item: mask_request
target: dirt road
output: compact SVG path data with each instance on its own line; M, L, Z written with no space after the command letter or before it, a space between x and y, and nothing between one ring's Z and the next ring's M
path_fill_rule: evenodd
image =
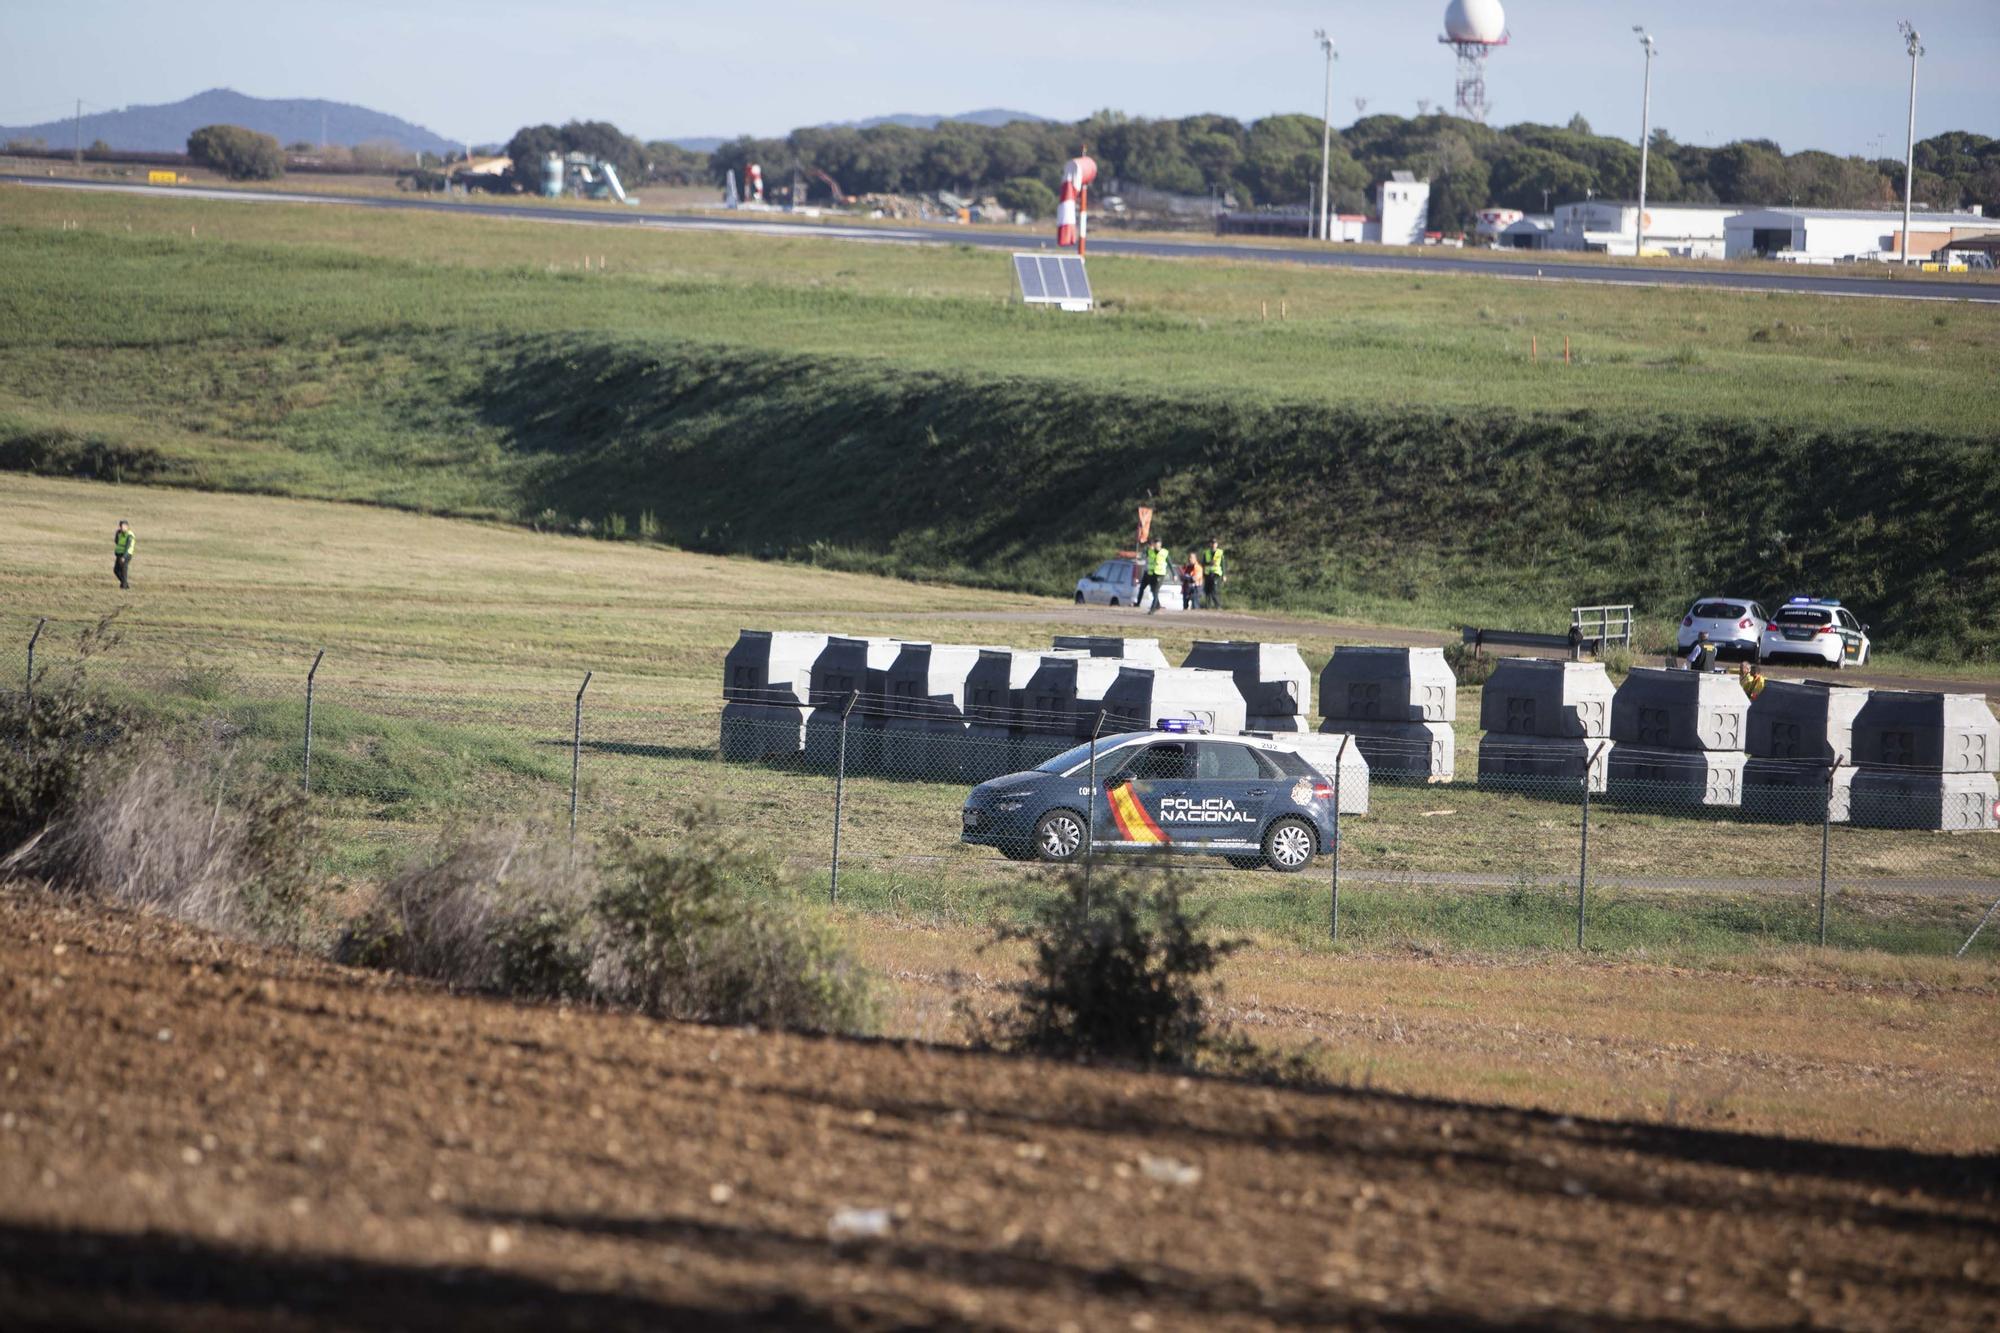
M9 1327L246 1329L816 1327L864 1329L1668 1328L1804 1326L1931 1330L1985 1325L2000 1298L2000 1217L1995 1160L1551 1117L1357 1093L1313 1094L973 1055L957 1051L698 1028L472 998L229 944L154 920L54 908L38 898L0 894L0 1322Z

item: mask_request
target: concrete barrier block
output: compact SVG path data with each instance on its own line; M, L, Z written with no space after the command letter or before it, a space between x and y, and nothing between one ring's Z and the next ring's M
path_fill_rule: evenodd
M755 704L810 705L812 671L830 639L828 634L787 631L743 630L724 658L724 700Z
M747 703L731 701L724 704L721 717L719 751L723 759L740 762L757 762L794 759L803 752L807 722L812 710L808 707Z
M1854 759L1860 767L1912 768L1934 773L1990 773L2000 768L2000 724L1987 705L1984 695L1874 690L1853 719Z
M955 782L962 774L967 726L967 684L983 650L978 646L904 643L888 670L882 757L886 772L893 776Z
M1449 722L1457 719L1457 681L1440 648L1402 648L1342 645L1337 647L1319 679L1320 712L1325 719L1379 722Z
M1653 749L1720 752L1744 751L1750 701L1735 678L1726 675L1651 667L1635 667L1617 688L1612 701L1610 735L1620 743Z
M1090 737L1100 710L1106 708L1105 696L1123 669L1133 665L1120 658L1084 657L1068 652L1043 654L1022 692L1022 708L1016 730L1028 734L1061 734L1073 741Z
M1744 767L1742 809L1747 816L1779 822L1816 823L1826 822L1842 823L1849 822L1852 788L1857 770L1846 765L1834 770L1830 786L1827 767L1814 761L1751 757Z
M1120 720L1128 730L1151 730L1162 719L1188 719L1214 734L1240 734L1247 720L1246 705L1233 675L1227 672L1175 667L1156 668L1126 664L1103 696L1103 705L1111 717Z
M1747 717L1746 748L1753 757L1786 760L1816 761L1829 764L1837 760L1850 767L1855 761L1852 732L1855 717L1870 698L1871 690L1814 680L1794 681L1770 680L1751 705Z
M1135 665L1148 665L1164 668L1170 665L1156 638L1077 635L1058 635L1053 637L1053 648L1082 651L1091 657L1120 659Z
M1991 773L1890 771L1861 768L1853 779L1850 821L1856 827L1921 829L1951 831L1993 830L2000 827L1995 818L1995 802L2000 799L2000 779Z
M1477 761L1477 782L1480 787L1516 791L1558 799L1578 799L1587 767L1593 795L1607 791L1608 761L1617 746L1607 739L1587 737L1560 738L1525 735L1488 735L1482 740Z
M1602 663L1584 663L1528 658L1500 658L1482 691L1481 730L1510 738L1607 738L1614 689Z
M1277 742L1294 751L1332 782L1338 769L1338 808L1342 815L1365 815L1369 809L1370 766L1363 752L1350 739L1338 734L1310 733L1282 733L1249 731L1244 733ZM1350 740L1342 754L1342 739Z
M1321 733L1351 734L1364 753L1376 780L1392 782L1449 782L1455 779L1455 730L1449 722L1393 722L1328 719L1321 724Z
M1309 734L1312 730L1306 717L1296 714L1278 716L1253 714L1246 715L1245 732L1270 733Z
M1251 716L1308 716L1311 712L1311 674L1295 643L1267 643L1251 641L1212 641L1196 640L1183 662L1182 667L1230 672Z
M1607 757L1606 795L1625 803L1681 810L1691 806L1736 807L1742 804L1744 776L1748 756L1740 751L1655 749L1619 742Z

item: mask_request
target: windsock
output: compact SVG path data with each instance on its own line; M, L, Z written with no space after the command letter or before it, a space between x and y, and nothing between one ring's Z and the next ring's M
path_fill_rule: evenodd
M760 164L752 163L746 167L746 183L751 200L760 203L764 201L763 177Z
M1057 242L1062 247L1076 246L1081 252L1086 228L1087 189L1095 178L1097 168L1093 159L1083 156L1071 160L1063 167L1057 214Z

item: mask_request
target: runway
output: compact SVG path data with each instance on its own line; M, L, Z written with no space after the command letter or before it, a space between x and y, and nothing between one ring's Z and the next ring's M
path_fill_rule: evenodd
M1364 271L1481 276L1528 282L1555 281L1624 286L1693 288L1893 300L1944 300L2000 305L2000 285L1929 277L1856 277L1773 265L1770 273L1704 268L1698 260L1675 266L1618 266L1549 259L1527 261L1464 251L1447 258L1336 247L1301 249L1236 245L1216 241L1125 239L1103 235L1090 241L1091 255L1287 264ZM445 213L599 227L703 230L881 244L974 246L1003 252L1054 247L1048 235L998 232L951 224L859 226L827 220L777 221L771 214L603 212L528 203L471 202L434 196L392 197L323 195L277 190L243 190L60 179L0 174L0 182L33 187L203 199L242 203L283 203Z

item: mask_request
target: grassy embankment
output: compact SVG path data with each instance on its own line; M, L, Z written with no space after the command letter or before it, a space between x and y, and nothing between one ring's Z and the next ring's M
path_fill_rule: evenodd
M318 647L329 649L318 679L313 786L338 838L339 869L355 877L377 875L443 823L504 811L558 811L566 798L573 696L587 668L583 827L661 834L683 807L712 801L729 822L782 845L821 884L831 828L828 778L715 760L721 657L743 625L841 630L947 641L1045 645L1051 632L1107 628L1059 601L904 583L787 565L548 535L352 506L0 476L0 680L17 681L32 614L55 618L39 661L62 671L77 627L121 605L124 643L93 669L97 679L281 767L297 766L305 671ZM1576 806L1461 786L1417 789L1377 786L1370 815L1348 823L1344 932L1363 948L1433 943L1508 951L1563 947L1573 934ZM1760 881L1816 874L1819 829L1681 818L1599 804L1593 815L1593 944L1698 957L1811 938L1813 895L1770 892ZM962 785L860 778L848 783L843 898L872 917L960 931L1017 911L1044 887L1039 875L955 842ZM1833 939L1844 945L1936 954L1956 945L1984 905L1967 896L1917 897L1868 890L1870 880L1922 876L1969 882L2000 880L2000 838L1835 828ZM1197 894L1226 925L1307 949L1323 948L1326 879L1226 871L1204 864ZM108 578L104 534L123 515L142 533L135 592L122 596ZM1741 892L1703 893L1621 887L1633 880L1693 872L1742 878ZM1381 875L1472 872L1503 881L1486 889L1391 887ZM1460 699L1460 773L1474 771L1478 694ZM1194 620L1148 620L1176 658L1203 628ZM1315 669L1335 644L1331 631L1300 642Z
M1417 624L1552 623L1571 602L1634 599L1658 616L1719 585L1768 596L1812 585L1858 601L1890 647L1989 660L2000 648L2000 469L1992 445L2000 323L1981 308L1295 271L1273 267L1103 259L1095 266L1108 309L1071 321L1013 307L997 256L759 237L591 233L474 218L393 216L163 199L75 199L11 189L0 195L0 463L23 468L369 501L439 512L653 530L672 543L988 586L1059 588L1125 530L1132 503L1151 497L1170 541L1224 533L1238 548L1238 591L1264 605ZM1567 336L1577 363L1552 359Z

